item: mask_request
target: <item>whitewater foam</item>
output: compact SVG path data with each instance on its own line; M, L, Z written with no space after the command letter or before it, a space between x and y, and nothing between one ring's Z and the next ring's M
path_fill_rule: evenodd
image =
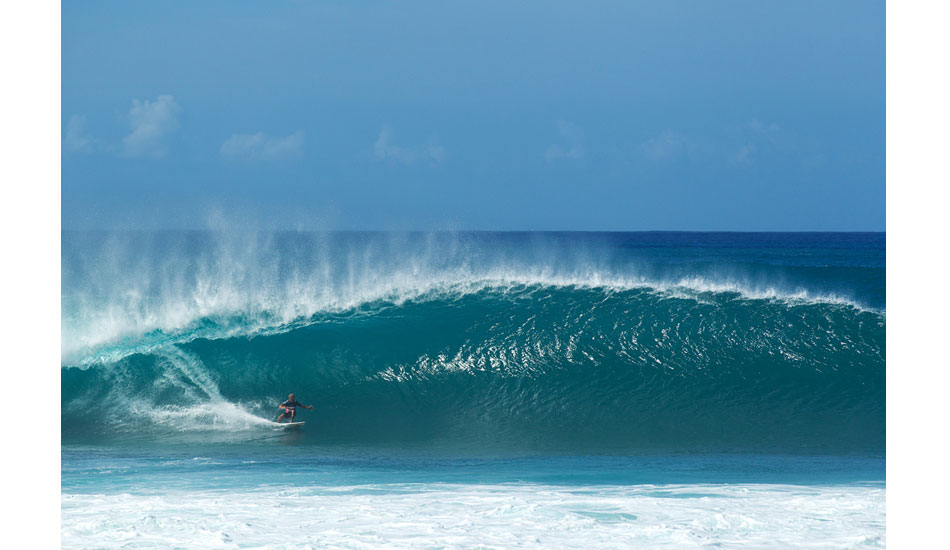
M258 489L200 490L165 489L135 494L69 493L62 494L62 548L188 547L193 548L343 548L393 546L404 548L672 548L721 547L755 549L787 548L844 549L885 547L885 491L881 485L864 486L725 485L620 485L568 486L525 483L495 484L396 483L321 487L263 486Z

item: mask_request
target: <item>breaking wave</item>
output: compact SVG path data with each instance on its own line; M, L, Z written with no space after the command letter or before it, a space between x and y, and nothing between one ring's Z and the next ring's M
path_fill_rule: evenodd
M218 235L177 233L162 235L64 235L62 415L63 438L175 437L185 433L253 434L270 428L277 404L291 391L317 407L305 420L321 443L438 444L494 449L559 449L570 452L627 451L641 449L771 449L785 451L884 452L885 342L882 268L859 258L836 264L834 249L817 260L797 249L776 259L743 248L741 252L668 249L619 253L617 236L457 235Z

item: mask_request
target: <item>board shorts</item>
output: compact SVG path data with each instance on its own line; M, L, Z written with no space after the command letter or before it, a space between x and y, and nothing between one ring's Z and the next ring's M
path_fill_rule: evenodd
M285 407L284 410L285 414L294 414L295 410L295 407Z

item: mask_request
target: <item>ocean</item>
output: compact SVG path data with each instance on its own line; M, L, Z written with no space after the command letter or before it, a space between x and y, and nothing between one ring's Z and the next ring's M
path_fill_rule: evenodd
M234 227L205 231L63 232L62 239L62 548L777 548L881 548L885 546L885 237L883 233L266 232ZM299 410L300 430L279 429L272 423L289 392L314 410Z

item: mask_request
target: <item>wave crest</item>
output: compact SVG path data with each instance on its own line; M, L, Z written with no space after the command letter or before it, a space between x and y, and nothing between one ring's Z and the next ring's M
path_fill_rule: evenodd
M716 444L799 446L859 444L875 450L883 441L885 318L846 305L745 298L733 293L712 293L700 300L642 288L623 290L574 286L513 285L445 294L443 290L396 305L391 301L312 318L305 322L247 336L203 338L192 333L180 342L156 344L151 349L125 348L120 358L63 371L64 430L145 433L229 432L264 429L276 403L292 390L320 404L312 424L328 439L380 441L390 438L445 438L489 444L528 445L556 442L576 450L594 442L619 446ZM95 403L131 401L130 416L117 425L101 424Z
M87 307L78 319L64 317L62 355L64 365L81 366L116 361L135 353L147 353L175 344L185 343L199 338L221 339L273 334L321 322L333 316L367 314L390 307L400 307L408 302L455 301L473 295L487 293L502 297L523 297L537 291L560 289L582 289L599 291L605 298L612 294L633 291L649 292L661 298L676 298L710 304L733 300L776 303L786 307L809 305L834 305L884 316L882 311L864 307L840 296L817 294L801 289L789 292L773 288L746 288L734 282L711 282L698 277L671 282L656 282L593 277L583 280L564 278L496 278L450 281L428 281L424 284L399 287L379 288L350 297L314 297L297 288L281 297L242 296L227 300L206 301L194 296L153 305L131 300L122 305L112 304L101 311Z

